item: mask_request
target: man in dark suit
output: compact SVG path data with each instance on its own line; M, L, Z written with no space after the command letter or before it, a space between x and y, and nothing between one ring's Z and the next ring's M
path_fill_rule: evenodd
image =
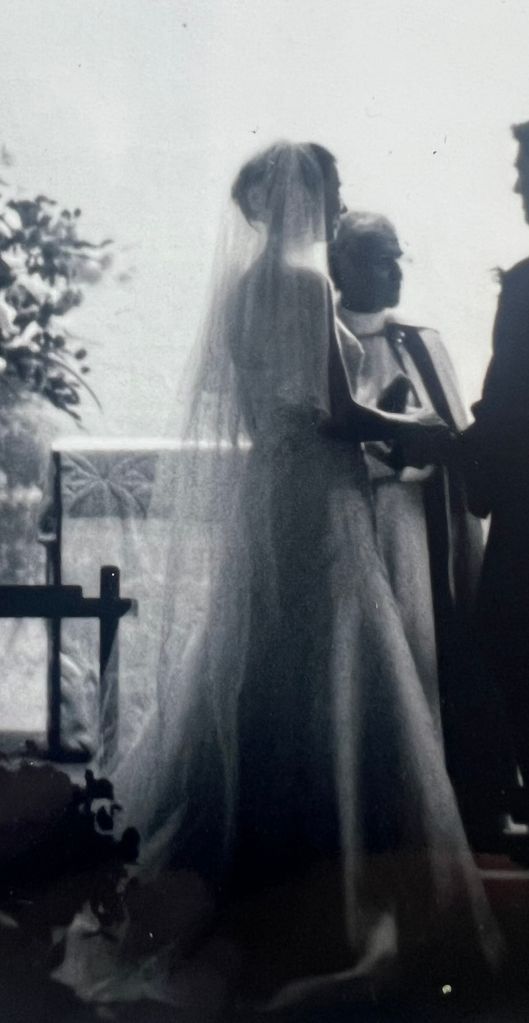
M378 442L363 445L371 482L379 541L410 645L430 708L443 727L448 765L472 830L493 826L500 809L502 784L513 775L496 730L495 695L479 661L473 641L473 611L481 564L483 543L481 525L468 511L460 466L446 468L417 462L421 468L409 468L405 451L398 462L397 452ZM394 226L383 216L362 212L344 213L335 240L328 249L331 275L339 295L336 310L342 362L348 375L351 394L361 405L396 413L433 414L446 423L455 435L466 429L467 419L450 359L437 331L398 321L391 311L399 303L402 275L399 263L402 253ZM359 363L358 341L363 352Z
M475 421L460 437L466 471L470 504L475 513L482 516L490 515L490 527L479 591L478 607L480 630L488 661L505 696L516 746L517 759L525 785L529 788L529 259L525 259L503 274L493 337L493 354L486 376L481 399L473 408ZM518 144L516 192L521 195L525 218L529 223L529 123L514 126L513 133Z

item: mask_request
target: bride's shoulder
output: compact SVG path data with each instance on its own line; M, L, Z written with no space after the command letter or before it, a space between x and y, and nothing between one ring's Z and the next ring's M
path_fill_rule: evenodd
M243 274L239 282L236 294L245 301L250 296L262 301L270 294L274 297L275 302L282 299L291 305L293 294L297 295L304 303L311 302L320 302L330 294L330 287L328 279L320 272L312 268L286 263L268 264L264 261L258 261Z
M291 282L298 292L302 292L305 300L322 301L330 292L330 287L327 278L321 273L314 269L306 267L290 267L289 272Z
M328 286L328 280L321 272L313 268L307 267L297 268L297 272L300 276L300 278L306 282L308 287L321 290L326 290Z
M297 290L301 303L305 310L305 314L319 323L323 317L327 321L329 310L333 308L333 300L329 280L321 273L312 269L303 269L300 273Z

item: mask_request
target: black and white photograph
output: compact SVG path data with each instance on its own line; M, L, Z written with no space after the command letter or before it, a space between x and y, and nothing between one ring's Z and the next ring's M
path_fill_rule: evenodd
M10 1023L518 1023L529 1019L529 4L518 0L0 0L0 652L0 1019Z

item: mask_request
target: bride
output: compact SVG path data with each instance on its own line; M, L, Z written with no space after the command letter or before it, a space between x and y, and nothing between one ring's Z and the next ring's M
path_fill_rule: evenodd
M318 267L341 210L338 174L333 156L319 145L278 143L244 164L233 185L231 205L218 253L214 285L188 397L179 476L161 463L152 514L158 502L173 509L161 558L164 580L156 614L160 632L146 637L146 662L157 672L158 702L116 775L116 791L130 819L142 832L144 870L191 868L206 879L218 896L224 928L241 943L247 990L286 1001L323 982L378 975L389 965L427 964L433 984L453 981L462 958L494 963L498 940L465 839L446 771L435 716L427 702L377 548L366 472L358 440L423 430L422 424L364 410L353 404L341 363L327 278ZM324 916L340 938L335 962L322 949L328 940ZM348 440L340 440L325 424L347 420ZM311 950L289 956L288 946L306 942Z

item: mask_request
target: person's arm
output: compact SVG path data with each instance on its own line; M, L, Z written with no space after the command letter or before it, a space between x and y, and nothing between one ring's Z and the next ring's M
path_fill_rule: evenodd
M426 453L424 446L428 438L439 437L450 432L448 426L435 414L420 412L414 414L390 412L365 406L356 401L350 389L344 367L333 320L330 324L329 379L331 414L330 418L320 426L325 435L354 442L378 441L417 443L417 458L425 457ZM422 465L429 464L427 459Z

